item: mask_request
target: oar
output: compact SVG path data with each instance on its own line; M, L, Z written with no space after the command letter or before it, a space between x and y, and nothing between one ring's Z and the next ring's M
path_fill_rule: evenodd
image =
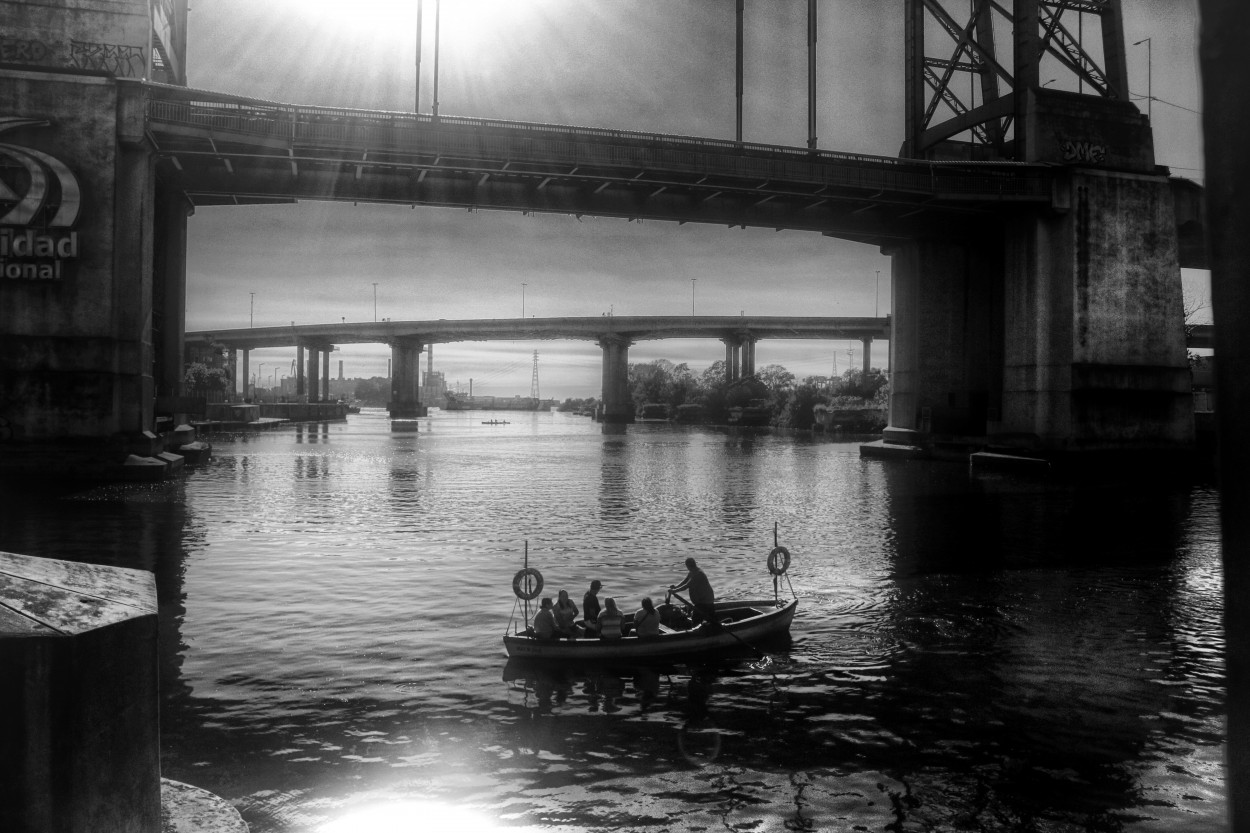
M727 629L723 629L723 632L729 635L742 645L747 648L757 656L757 659L766 659L767 657L764 653ZM668 594L677 598L683 603L694 608L693 603L689 601L676 592L669 590Z

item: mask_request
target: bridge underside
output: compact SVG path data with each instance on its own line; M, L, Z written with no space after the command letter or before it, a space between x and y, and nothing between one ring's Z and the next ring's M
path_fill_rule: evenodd
M1037 166L990 166L960 169L937 163L606 130L515 125L472 119L292 107L166 87L147 88L148 129L171 178L198 205L242 204L303 199L422 205L470 209L548 212L815 231L877 245L934 234L946 237L976 235L980 223L1009 207L1046 205L1052 200L1051 170Z

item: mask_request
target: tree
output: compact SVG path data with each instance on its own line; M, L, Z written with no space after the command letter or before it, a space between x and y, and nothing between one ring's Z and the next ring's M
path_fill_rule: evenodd
M226 386L228 377L224 367L213 367L201 361L195 361L188 364L184 372L184 385L187 390L202 393L223 390Z
M369 379L362 379L357 382L355 390L355 398L360 401L363 405L371 407L386 407L390 401L391 395L390 380L385 377L373 377Z

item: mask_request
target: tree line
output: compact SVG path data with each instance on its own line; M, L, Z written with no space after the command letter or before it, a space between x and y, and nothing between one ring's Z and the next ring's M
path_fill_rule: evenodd
M759 369L754 376L726 382L725 361L718 360L700 374L694 373L686 363L675 364L665 358L650 362L628 364L628 382L636 413L642 413L646 405L661 405L670 417L686 412L698 413L690 420L713 424L727 424L734 409L750 408L761 414L769 425L798 429L811 429L815 421L815 406L822 405L835 410L858 413L857 427L871 431L879 430L885 425L889 391L888 377L879 369L873 368L866 373L859 369L851 369L836 377L812 376L800 381L782 365L772 364ZM598 404L596 399L566 399L558 408L563 411L591 410Z

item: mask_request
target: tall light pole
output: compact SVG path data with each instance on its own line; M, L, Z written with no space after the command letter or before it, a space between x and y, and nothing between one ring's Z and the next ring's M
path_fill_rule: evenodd
M695 288L697 279L691 279L692 289L692 317L696 316L695 315Z
M250 301L249 324L249 328L254 327L254 300L255 292L250 292Z
M879 282L880 270L876 270L876 287L874 299L874 317L879 317Z
M435 22L434 45L434 59L432 115L436 121L438 116L439 66L440 32L441 3L440 0L435 0Z
M372 282L373 290L374 312L373 319L376 324L377 318L377 289L378 283L376 282Z
M1135 46L1144 43L1147 45L1148 81L1147 99L1148 111L1148 119L1152 119L1152 103L1153 99L1152 90L1152 60L1151 55L1152 47L1151 38L1147 37L1134 43Z
M420 114L420 91L421 69L422 43L423 0L417 0L417 14L415 34L416 49L415 54L415 60L416 78L414 92L414 113Z
M520 285L522 285L522 320L525 316L525 291L528 284L524 282Z

